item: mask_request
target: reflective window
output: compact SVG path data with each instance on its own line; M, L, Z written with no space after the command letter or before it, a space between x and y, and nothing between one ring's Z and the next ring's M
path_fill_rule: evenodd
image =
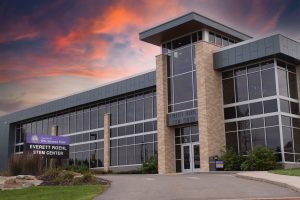
M294 102L290 102L291 113L297 115L299 115L299 104Z
M76 120L77 118L76 124L77 128L76 129L77 133L79 131L83 131L83 111L77 111L77 116Z
M290 113L289 102L290 101L282 100L281 98L280 102L280 106L281 112L283 112Z
M296 74L290 73L288 73L289 77L288 76L289 80L289 90L290 98L297 99L298 99L297 81L297 79Z
M98 112L97 107L96 109L92 109L91 112L91 129L94 129L98 127Z
M220 35L216 35L215 40L215 44L219 46L222 46L222 39Z
M300 129L294 128L293 131L294 147L295 153L300 153Z
M235 78L236 97L236 101L239 102L243 101L248 100L248 95L247 82L247 78L244 74L244 76L240 76Z
M187 101L193 99L193 90L190 89L194 86L192 86L192 78L191 80L192 73L188 73L186 74L174 77L174 103L177 103Z
M236 131L237 129L237 127L236 122L228 122L230 123L225 123L225 131L227 132L232 131Z
M276 95L276 91L275 74L274 69L268 69L270 70L266 70L262 71L262 85L263 95L264 97Z
M264 128L260 129L255 129L251 130L252 136L252 142L253 148L260 147L265 147L265 133Z
M227 119L231 119L236 118L236 114L235 107L231 107L227 108L224 108L224 118Z
M126 115L125 108L126 104L124 103L120 104L118 106L118 124L121 124L126 122L125 119Z
M83 130L89 130L90 128L90 112L89 111L85 111L83 117L84 117L83 122Z
M250 150L251 150L251 138L250 131L246 130L244 131L240 131L238 132L239 138L239 151L244 154L245 153Z
M264 127L264 118L258 118L254 119L251 119L251 128L254 129L252 128L257 128Z
M293 146L292 133L292 129L288 127L282 127L283 134L282 132L283 137L283 141L284 151L287 152L293 152Z
M146 98L144 102L144 107L145 119L153 118L152 117L152 113L153 109L152 102L152 98L150 97L151 98Z
M272 126L279 125L279 123L278 116L273 116L269 117L265 117L265 125L268 126Z
M134 121L134 102L127 102L126 105L126 122L130 122Z
M250 113L251 115L255 115L262 114L263 113L263 109L262 102L259 102L255 103L251 103L250 106Z
M234 79L232 78L224 80L223 81L223 98L224 104L228 104L233 103L235 102L234 87Z
M255 72L257 73L252 73L248 75L248 84L249 94L249 98L250 100L260 98L262 97L261 87L261 83L260 72Z
M174 49L190 44L191 44L191 40L190 36L191 35L187 36L177 39L172 42L173 48Z
M135 121L143 120L144 118L144 100L142 99L143 100L139 100L135 101Z
M104 115L106 112L106 108L104 107L100 107L98 112L99 116L98 119L99 127L103 127L104 125Z
M277 112L278 108L277 110L277 100L275 99L276 100L271 100L265 101L263 102L264 106L264 113L266 113Z
M248 104L244 105L237 106L237 117L244 117L249 116L249 108Z
M177 50L173 52L173 75L181 74L185 72L191 71L192 70L192 66L191 47L189 46L184 48L183 49Z
M209 42L211 43L215 43L215 34L210 32L209 33Z
M278 74L278 79L279 93L280 95L288 97L288 90L287 79L287 75L286 71L280 69L279 68L277 72Z
M118 121L118 106L116 105L112 106L110 108L111 125L116 125Z
M237 132L229 132L227 133L226 134L226 145L227 149L231 149L235 151L236 152L238 152L238 145L237 136Z

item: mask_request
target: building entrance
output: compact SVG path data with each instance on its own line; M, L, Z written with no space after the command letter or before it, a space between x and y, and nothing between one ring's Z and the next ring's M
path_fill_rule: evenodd
M190 143L188 144L184 144L181 146L182 158L182 172L186 173L191 172L199 172L200 170L200 156L199 143Z

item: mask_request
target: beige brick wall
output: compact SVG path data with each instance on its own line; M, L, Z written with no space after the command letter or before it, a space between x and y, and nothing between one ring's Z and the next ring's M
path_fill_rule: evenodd
M109 171L110 161L110 114L108 113L107 112L104 116L104 164L104 171L107 172Z
M205 172L209 171L209 156L219 155L221 150L223 150L225 145L225 133L223 113L222 87L221 82L221 72L214 70L213 65L213 54L218 48L217 46L208 43L204 41L201 41L196 44L195 65L196 63L197 94L198 100L198 111L200 150L200 159L201 171Z
M156 58L156 78L157 100L157 126L158 148L158 166L159 174L163 174L172 173L176 172L175 153L175 146L174 129L168 127L167 124L168 98L167 75L167 55L158 55Z

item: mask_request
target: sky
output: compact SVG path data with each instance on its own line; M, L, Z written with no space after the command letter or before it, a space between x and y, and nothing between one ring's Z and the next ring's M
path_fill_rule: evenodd
M139 40L139 33L147 29L189 12L194 11L254 37L268 34L279 31L292 37L300 42L300 0L175 0L54 0L0 0L0 116L75 93L93 88L105 83L153 69L155 68L155 56L160 54L160 48Z

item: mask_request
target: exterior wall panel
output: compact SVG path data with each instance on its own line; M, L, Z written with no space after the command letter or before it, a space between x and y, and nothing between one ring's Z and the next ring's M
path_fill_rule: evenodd
M155 71L150 72L125 80L91 90L70 96L47 103L30 108L7 115L0 118L0 120L5 120L11 123L31 118L40 116L73 107L78 106L96 101L103 99L109 98L142 89L155 86L156 85L155 80ZM121 90L118 88L122 88Z
M239 43L231 47L224 47L214 54L214 68L218 70L223 70L228 67L255 60L265 58L271 56L280 55L289 57L295 61L299 63L300 57L300 45L299 43L280 34L275 34L277 35L272 35L268 37L263 38L254 40L248 40L244 42ZM250 56L248 55L250 51Z

